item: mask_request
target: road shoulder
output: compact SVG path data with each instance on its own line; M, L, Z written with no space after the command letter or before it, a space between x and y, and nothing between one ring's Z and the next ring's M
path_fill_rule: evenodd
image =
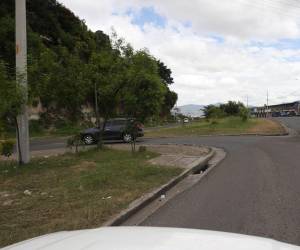
M200 147L191 145L145 145L151 148L148 150L160 151L161 156L151 161L154 164L163 161L165 162L167 157L169 161L169 166L179 167L180 166L184 168L184 172L167 183L168 184L163 185L155 190L146 194L133 202L126 209L102 225L105 226L132 225L137 225L156 210L160 207L157 204L158 200L162 200L167 201L176 194L182 192L191 186L191 184L195 184L195 180L187 184L183 181L197 172L199 180L208 174L217 164L213 159L216 155L217 149L213 148ZM181 157L176 154L176 151L181 151ZM191 162L187 163L187 159L193 159ZM199 156L199 151L203 153ZM169 160L173 155L173 160ZM208 169L209 162L211 164ZM196 156L198 151L198 157Z

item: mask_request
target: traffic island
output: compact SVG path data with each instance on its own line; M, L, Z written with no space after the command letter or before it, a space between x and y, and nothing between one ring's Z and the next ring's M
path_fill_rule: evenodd
M0 247L38 236L59 231L93 228L99 227L108 220L131 206L132 202L150 193L158 193L162 186L166 189L173 185L186 175L190 170L174 163L168 165L164 154L159 153L162 148L154 153L150 147L144 152L137 152L133 154L129 151L114 149L108 149L100 151L93 150L76 154L66 154L58 156L52 156L33 159L31 164L19 168L14 161L0 161ZM207 148L199 149L202 157L212 152ZM160 163L164 163L169 166L160 166Z
M212 148L189 145L140 145L137 147L143 147L153 152L157 152L161 155L148 161L150 163L155 165L157 164L175 168L180 168L185 170L182 173L172 179L167 183L152 191L145 194L141 197L130 204L126 209L103 224L103 226L116 226L121 225L156 199L165 194L185 178L191 174L207 170L208 164L215 154L217 150ZM110 148L121 150L130 150L130 146L122 144L124 145L111 145Z

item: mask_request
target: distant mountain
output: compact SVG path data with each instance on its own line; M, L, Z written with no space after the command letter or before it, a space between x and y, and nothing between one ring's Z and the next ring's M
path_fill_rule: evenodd
M205 107L204 105L200 105L190 104L191 105L178 106L179 112L180 113L186 116L195 117L203 117L204 115L203 111L201 110ZM174 113L174 110L173 111Z

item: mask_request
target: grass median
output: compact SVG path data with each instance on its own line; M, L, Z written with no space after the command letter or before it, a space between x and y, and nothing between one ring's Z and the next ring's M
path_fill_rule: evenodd
M284 128L278 123L272 120L266 119L251 119L244 121L239 117L226 117L228 118L216 119L210 120L208 121L204 119L199 122L194 122L180 126L172 128L164 128L156 130L146 132L146 137L167 137L186 136L221 135L231 135L250 134L273 135L277 134L281 134L285 132Z
M105 150L103 151L92 151L81 153L77 155L68 154L61 156L45 159L35 159L29 166L17 167L14 163L0 162L0 247L40 235L65 230L73 230L98 227L111 217L127 207L129 203L138 198L145 193L167 182L172 178L181 173L181 169L156 166L149 164L148 160L158 155L148 152L132 154L124 151Z

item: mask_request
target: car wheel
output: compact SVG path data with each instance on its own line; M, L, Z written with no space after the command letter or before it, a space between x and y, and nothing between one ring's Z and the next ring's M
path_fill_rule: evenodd
M83 140L84 144L89 145L91 145L95 143L95 141L92 135L84 135Z
M131 135L126 133L126 134L123 135L123 141L126 143L128 143L132 141L132 136Z

